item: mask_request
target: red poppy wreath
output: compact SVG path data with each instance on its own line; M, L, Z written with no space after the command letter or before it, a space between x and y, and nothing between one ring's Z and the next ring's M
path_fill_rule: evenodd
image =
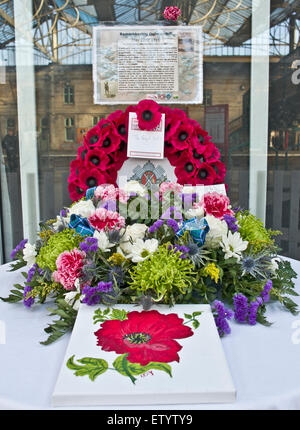
M135 106L130 106L124 111L118 110L109 115L106 119L102 119L85 136L83 145L78 150L77 158L71 162L70 169L69 183L68 187L71 199L75 201L83 197L87 189L106 183L116 185L118 172L127 158L128 121L130 112L136 112L139 128L143 130L153 130L160 122L162 114L165 114L165 140L164 155L175 168L175 173L178 183L183 185L187 184L192 185L202 184L209 185L223 183L226 171L224 165L220 160L220 152L212 142L210 137L197 121L188 118L184 110L162 106L151 100L142 100Z

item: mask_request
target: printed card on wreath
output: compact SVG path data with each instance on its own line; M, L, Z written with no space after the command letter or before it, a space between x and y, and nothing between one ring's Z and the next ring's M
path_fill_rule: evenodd
M81 304L77 318L53 395L53 405L57 407L68 406L124 405L225 402L233 402L235 398L235 390L227 364L211 310L210 305L176 305L172 308L165 305L156 306L147 311L133 305L97 306L88 306Z

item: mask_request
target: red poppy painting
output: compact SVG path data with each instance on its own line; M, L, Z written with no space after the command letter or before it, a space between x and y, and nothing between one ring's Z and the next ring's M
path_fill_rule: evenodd
M167 363L180 360L178 353L183 347L175 340L185 338L192 336L193 332L191 328L183 324L183 320L173 313L168 315L162 314L155 310L138 312L134 311L127 314L127 319L122 321L118 320L108 320L101 324L101 328L95 332L97 339L97 344L103 351L114 351L119 354L128 353L127 360L132 363L138 363L144 367L151 362L160 362Z

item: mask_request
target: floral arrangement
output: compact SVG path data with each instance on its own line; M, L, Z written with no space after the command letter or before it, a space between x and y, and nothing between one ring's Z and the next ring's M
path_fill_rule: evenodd
M71 162L68 188L71 199L75 201L83 197L87 189L104 183L108 183L116 185L117 175L127 158L128 123L130 111L137 114L138 125L141 130L154 130L160 122L163 114L165 115L165 136L164 155L175 169L178 184L196 184L210 185L223 183L226 171L224 165L220 160L220 153L212 142L211 138L198 122L189 118L183 110L160 105L151 100L142 100L135 106L130 106L124 111L118 110L109 115L106 119L101 119L97 125L87 132L84 138L83 146L78 147L77 158Z
M247 211L232 208L228 196L214 192L205 193L204 186L187 187L177 183L167 182L147 188L136 181L129 181L122 190L111 184L96 186L88 189L83 197L61 211L57 218L41 224L36 243L32 244L24 240L12 251L12 271L26 266L24 285L16 284L8 297L1 300L13 303L22 302L28 308L53 300L57 307L49 308L52 316L59 316L45 330L49 337L43 344L50 344L73 327L80 302L89 306L101 303L110 307L117 303L141 305L144 310L149 310L153 304L210 303L221 336L230 332L230 320L234 319L240 323L253 325L258 322L269 326L265 313L269 302L278 301L293 314L297 314L297 307L290 296L296 296L293 280L296 276L289 263L278 257L278 249L274 241L275 232L266 229L261 221Z

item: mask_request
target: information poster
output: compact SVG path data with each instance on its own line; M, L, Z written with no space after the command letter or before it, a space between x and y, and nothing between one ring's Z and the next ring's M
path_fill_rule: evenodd
M151 99L157 102L166 103L203 103L203 61L202 32L201 27L171 26L166 27L148 26L117 26L111 27L99 26L94 28L93 39L93 64L94 104L124 104L135 103L142 99Z

